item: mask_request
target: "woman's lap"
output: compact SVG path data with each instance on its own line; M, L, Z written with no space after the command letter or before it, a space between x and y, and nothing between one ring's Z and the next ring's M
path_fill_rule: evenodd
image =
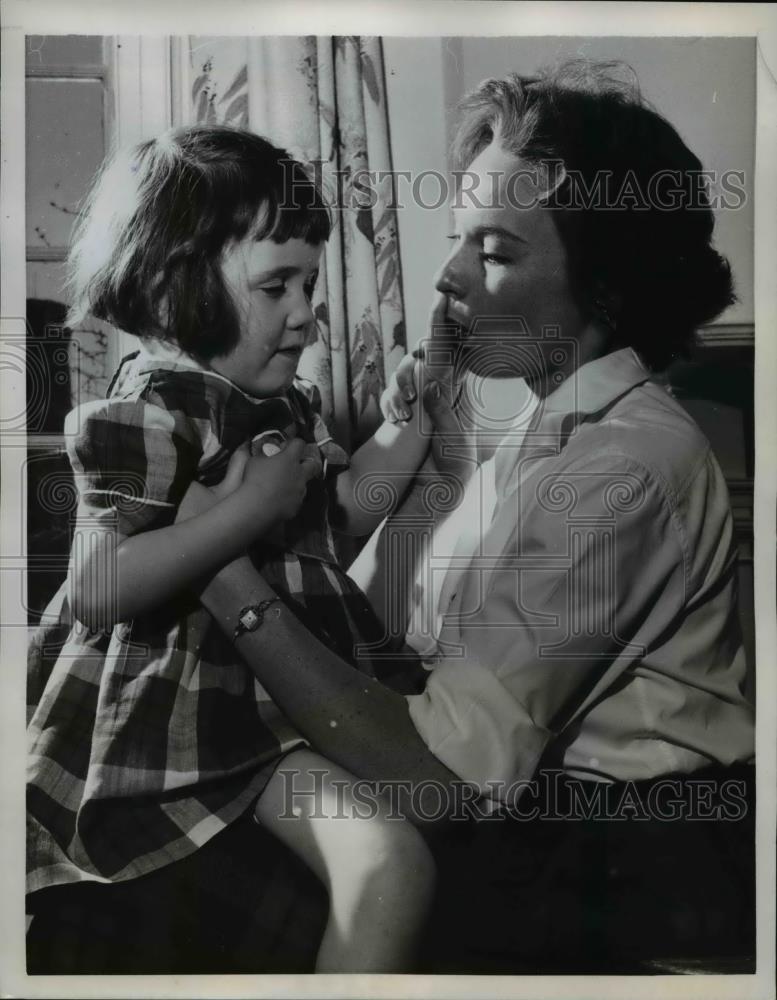
M422 949L423 971L430 973L661 972L651 961L701 963L725 971L747 971L754 947L753 798L743 819L733 822L702 820L504 820L451 824L434 849L440 872L437 904ZM229 973L312 972L327 913L327 895L318 881L287 849L252 821L252 810L188 858L146 877L117 885L84 884L45 891L31 900L35 914L28 936L29 973Z
M467 830L454 831L437 849L440 892L424 949L426 973L618 973L662 971L660 962L672 965L746 972L754 970L754 797L750 795L746 813L739 821L635 819L554 819L481 821Z

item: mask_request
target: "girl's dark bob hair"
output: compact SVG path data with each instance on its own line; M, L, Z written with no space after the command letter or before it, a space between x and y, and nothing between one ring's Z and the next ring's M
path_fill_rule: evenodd
M226 245L250 235L257 240L269 238L281 244L292 237L316 244L328 239L332 221L319 186L302 164L258 135L229 126L197 125L174 129L116 155L101 171L81 214L69 255L70 325L75 327L89 313L139 337L170 341L192 356L205 361L230 352L240 338L239 315L221 273L220 256Z
M528 165L545 169L545 176L556 178L542 202L552 211L568 255L571 276L579 303L594 316L604 303L620 343L633 347L653 370L663 370L676 356L687 356L697 328L720 314L735 299L729 263L711 246L714 218L700 160L685 145L675 129L642 99L632 70L623 64L575 60L533 76L514 75L485 81L461 102L463 115L454 144L454 165L463 170L493 141Z

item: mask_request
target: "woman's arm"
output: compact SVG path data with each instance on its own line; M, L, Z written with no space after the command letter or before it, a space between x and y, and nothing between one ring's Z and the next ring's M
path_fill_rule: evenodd
M354 669L317 640L288 609L282 607L268 614L258 630L242 634L235 643L242 657L285 714L318 751L361 778L392 784L397 807L416 825L428 825L443 820L456 803L453 787L458 778L429 751L411 721L405 698ZM227 565L204 589L199 597L226 633L232 637L241 607L276 596L246 558Z
M272 608L257 631L244 633L234 642L242 657L285 714L318 751L360 777L377 782L391 782L398 809L417 825L432 825L456 806L456 776L429 751L410 719L405 698L358 671L324 646L283 606ZM199 597L228 636L232 638L241 608L277 596L245 557L226 566L202 590ZM215 502L207 489L195 483L190 487L179 510L179 519L196 516Z

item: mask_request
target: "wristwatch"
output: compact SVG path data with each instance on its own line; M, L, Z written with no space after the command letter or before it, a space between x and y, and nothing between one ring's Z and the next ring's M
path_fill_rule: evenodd
M278 597L273 597L253 605L249 605L242 608L238 616L238 623L233 633L232 639L234 641L244 633L256 631L262 624L266 610L273 604L282 600Z

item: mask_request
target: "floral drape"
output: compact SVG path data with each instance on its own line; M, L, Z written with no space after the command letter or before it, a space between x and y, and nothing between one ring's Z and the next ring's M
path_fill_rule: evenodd
M379 419L378 400L388 377L404 353L406 344L396 217L392 202L391 161L381 39L350 36L312 37L207 38L191 36L187 60L192 70L183 111L189 121L226 122L255 130L303 161L316 164L330 200L335 203L335 228L326 248L314 301L318 329L302 360L301 373L315 382L321 391L325 417L338 440L348 447L369 434Z

